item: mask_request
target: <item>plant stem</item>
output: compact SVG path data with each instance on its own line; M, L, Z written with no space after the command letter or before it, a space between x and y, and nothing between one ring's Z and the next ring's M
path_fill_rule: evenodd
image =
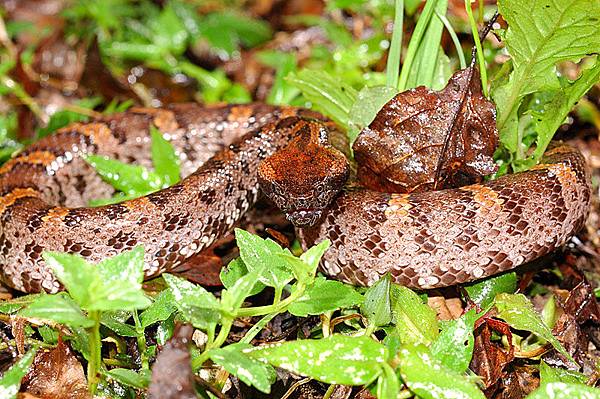
M404 0L395 0L395 13L392 37L390 45L386 69L386 85L389 87L397 87L399 78L399 70L401 55L403 32L403 22Z
M89 389L93 396L95 394L99 379L98 378L98 374L101 363L101 338L99 329L100 329L100 311L90 311L88 317L94 321L94 325L90 329L89 333L90 335L89 340L90 359L89 357L87 368L87 376Z
M404 63L403 63L400 75L398 87L400 92L405 91L411 68L419 46L437 4L437 0L427 0L426 4L417 23L409 43Z
M255 336L278 314L276 313L272 313L264 316L248 331L240 341L242 343L250 343Z
M271 313L279 313L285 310L287 306L299 297L304 294L305 287L303 284L299 284L296 290L286 298L275 304L257 307L245 308L238 309L236 312L236 317L242 317L259 316Z
M477 51L477 55L480 71L481 80L483 92L484 96L488 97L489 96L487 84L487 74L482 44L480 40L476 22L472 11L471 4L471 0L465 0L465 8L468 15L469 20L471 27L473 37Z
M462 47L459 39L456 33L446 16L441 14L436 11L435 13L437 17L441 20L449 34L451 38L456 49L457 55L459 59L460 68L465 70L466 66L466 61Z
M132 313L136 329L138 349L140 353L141 365L143 369L149 369L149 360L147 354L147 348L145 336L144 329L141 324L137 310L134 310Z

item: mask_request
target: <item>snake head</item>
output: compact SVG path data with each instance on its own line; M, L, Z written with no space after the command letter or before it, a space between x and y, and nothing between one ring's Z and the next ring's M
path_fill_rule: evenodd
M336 149L328 143L328 130L324 125L318 122L300 120L296 129L296 134L287 146L280 150L260 163L258 173L260 186L263 191L296 227L307 227L314 226L322 217L331 203L344 186L349 176L349 165L343 153Z

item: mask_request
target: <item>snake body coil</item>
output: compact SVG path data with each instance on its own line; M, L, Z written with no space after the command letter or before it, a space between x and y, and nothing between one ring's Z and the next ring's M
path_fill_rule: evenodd
M210 245L232 227L258 196L257 170L260 162L282 148L297 136L304 117L320 119L317 114L306 110L255 104L204 108L194 105L182 105L162 110L138 109L89 123L71 125L31 145L0 168L0 270L2 281L19 290L28 292L60 290L60 285L40 256L44 250L76 253L94 262L141 244L145 247L145 276L149 277L172 269ZM503 177L485 184L440 191L407 195L379 193L358 189L349 189L338 196L329 212L318 225L300 230L299 235L305 246L326 238L333 242L322 263L323 270L338 279L357 284L370 284L389 270L399 283L418 288L429 288L467 282L510 269L547 253L566 242L583 224L588 211L590 199L589 177L581 154L566 145L557 145L547 152L542 164L527 172ZM150 166L149 127L155 124L172 143L180 156L183 174L189 176L176 185L147 196L119 204L93 208L85 207L90 199L111 196L115 190L103 181L80 156L93 153Z

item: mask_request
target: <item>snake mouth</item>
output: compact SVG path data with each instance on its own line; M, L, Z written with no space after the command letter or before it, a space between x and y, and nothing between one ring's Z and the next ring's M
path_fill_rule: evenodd
M323 214L323 210L319 209L294 209L296 210L289 211L285 213L286 218L296 227L304 228L314 226L321 218Z

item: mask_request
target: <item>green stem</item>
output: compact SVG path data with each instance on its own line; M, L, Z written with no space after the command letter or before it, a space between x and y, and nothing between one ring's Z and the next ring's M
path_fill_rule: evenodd
M469 20L471 27L473 37L477 51L477 55L480 71L482 87L484 95L487 97L489 96L487 84L487 74L484 56L483 51L482 44L480 40L476 22L472 11L471 4L470 0L465 0L465 8L468 15Z
M100 323L100 311L90 311L88 317L94 321L94 325L90 329L90 340L89 344L90 356L87 367L87 376L89 389L93 396L95 394L99 379L98 378L99 369L101 364L101 348Z
M259 332L278 314L276 313L272 313L264 316L248 331L240 341L242 343L250 343Z
M274 305L278 304L281 300L283 289L283 287L276 287L274 290L274 296L273 303Z
M462 47L459 39L455 31L446 16L441 14L436 11L435 14L441 21L444 25L450 36L456 49L457 55L459 59L460 67L461 69L465 69L467 65L466 66L466 61Z
M401 54L403 33L403 22L404 0L395 0L395 13L392 37L390 45L389 53L386 68L386 83L388 87L395 87L398 85L399 75L399 70Z
M479 0L478 7L478 11L479 23L482 24L484 23L484 0Z
M149 370L149 360L147 354L147 348L145 336L144 329L141 324L137 310L134 310L132 313L136 329L138 349L140 353L141 363L142 368Z
M297 288L291 295L275 304L257 307L245 308L238 309L236 312L236 317L240 317L261 316L266 314L275 313L279 313L285 310L287 306L299 297L304 294L305 289L304 285L299 284Z
M411 68L419 46L437 4L437 0L427 0L426 4L420 17L417 23L414 31L409 43L406 55L405 60L402 66L398 87L399 91L405 91Z

